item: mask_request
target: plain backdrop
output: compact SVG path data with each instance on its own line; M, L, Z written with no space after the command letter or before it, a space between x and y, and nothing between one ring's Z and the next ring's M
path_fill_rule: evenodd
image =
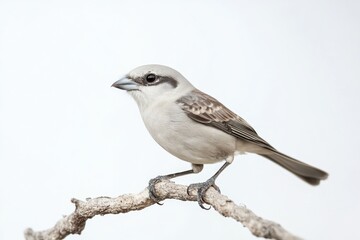
M360 116L360 1L129 1L102 0L82 1L40 1L0 0L0 239L22 239L24 229L44 230L53 226L63 215L69 214L75 209L69 199L137 193L145 188L149 179L158 175L189 169L189 164L177 159L158 146L145 129L136 105L129 95L109 86L121 76L139 65L157 63L168 65L178 70L197 87L218 99L249 122L264 139L283 152L329 172L330 178L317 187L309 186L291 174L262 157L250 154L238 156L233 163L219 178L217 182L223 193L239 204L245 205L260 216L277 222L293 233L307 239L360 239L358 227L360 195L360 132L359 128ZM163 206L153 206L141 211L118 215L97 216L88 221L82 234L67 237L70 239L254 239L247 229L231 219L226 219L213 210L203 211L196 203L166 200ZM187 184L207 180L222 164L206 166L201 174L176 179L176 183Z

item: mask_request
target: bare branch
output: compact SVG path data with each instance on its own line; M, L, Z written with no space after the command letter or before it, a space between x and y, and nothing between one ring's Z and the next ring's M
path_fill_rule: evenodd
M71 201L75 204L76 208L74 212L58 221L55 226L47 230L37 232L27 228L24 233L26 240L58 240L63 239L70 234L80 234L85 227L86 221L97 215L114 214L125 213L131 211L140 210L155 204L149 197L148 188L137 194L127 194L119 196L115 198L105 197L100 197L83 201L72 199ZM293 240L300 239L287 231L278 224L271 221L260 218L250 210L243 206L239 206L227 197L218 193L215 189L211 188L206 192L205 198L206 202L222 215L226 217L230 217L239 222L250 230L252 234L258 237L269 238L281 240ZM190 197L187 193L187 186L176 184L170 181L162 181L156 185L156 192L160 199L175 199L185 201L196 201L196 192L192 189Z

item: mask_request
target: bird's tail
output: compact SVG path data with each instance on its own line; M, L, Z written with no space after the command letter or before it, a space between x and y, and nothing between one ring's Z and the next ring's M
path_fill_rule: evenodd
M318 185L320 182L320 180L324 180L328 177L327 173L317 168L302 162L275 150L268 153L263 154L259 154L262 156L272 161L291 172L303 180L312 185Z

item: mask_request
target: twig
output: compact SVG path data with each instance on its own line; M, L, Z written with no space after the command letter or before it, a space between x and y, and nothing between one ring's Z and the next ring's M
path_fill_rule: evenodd
M57 222L54 227L43 231L34 231L31 229L26 229L24 233L26 240L58 240L63 239L70 234L80 234L84 230L86 221L97 215L115 214L124 213L131 211L141 210L154 204L154 203L149 197L148 188L137 194L127 194L119 196L115 198L105 197L99 197L92 199L87 199L84 201L73 199L70 201L76 205L75 211L69 215L64 217ZM287 231L278 224L274 222L260 218L250 210L243 206L239 206L227 197L219 193L214 189L210 187L205 196L205 201L223 216L232 218L239 222L250 230L252 234L258 237L268 238L282 240L291 240L300 239ZM185 201L196 201L195 190L192 189L190 197L187 193L187 186L176 184L170 181L162 181L156 185L156 192L160 199L175 199Z

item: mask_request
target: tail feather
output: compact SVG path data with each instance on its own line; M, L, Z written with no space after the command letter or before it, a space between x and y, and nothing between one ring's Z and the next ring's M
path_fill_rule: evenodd
M291 172L306 182L312 185L317 185L319 184L321 180L325 180L328 176L329 175L325 172L317 168L302 162L284 154L277 151L271 151L271 152L264 154L259 154L262 156L272 161Z

